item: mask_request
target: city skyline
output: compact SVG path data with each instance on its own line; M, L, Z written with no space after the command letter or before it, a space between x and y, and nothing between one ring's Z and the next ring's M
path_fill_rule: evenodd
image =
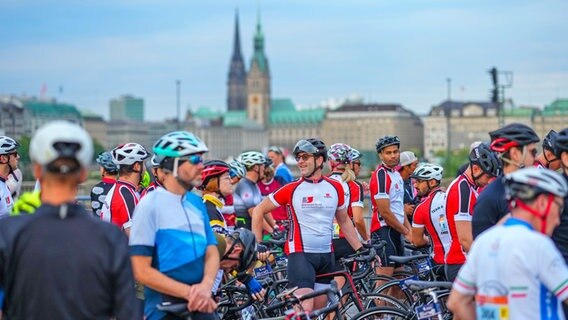
M514 86L506 92L516 103L541 106L568 95L567 35L563 32L563 16L568 4L561 1L468 1L457 3L450 1L415 1L400 3L392 1L359 1L356 5L341 1L282 1L260 2L261 17L271 69L273 98L289 97L299 106L315 106L324 100L357 94L369 101L383 103L399 103L421 115L447 97L446 78L452 78L452 97L457 100L488 101L491 82L487 70L492 66L514 72ZM189 3L185 1L167 1L156 4L150 1L88 1L79 5L70 1L7 1L0 4L0 9L11 13L0 30L3 44L0 48L0 94L18 94L39 95L43 89L46 95L101 114L108 119L108 104L111 99L124 94L131 94L143 98L146 105L146 120L162 120L176 115L176 80L181 80L181 108L206 106L226 111L226 82L232 46L235 8L239 8L242 47L247 70L250 66L257 11L257 1Z

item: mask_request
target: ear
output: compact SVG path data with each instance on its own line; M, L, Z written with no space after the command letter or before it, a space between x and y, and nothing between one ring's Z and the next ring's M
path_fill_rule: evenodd
M560 158L563 166L568 168L568 152L562 152Z
M522 155L522 151L523 147L512 147L509 152L510 154L511 160L515 161L519 161L520 160Z
M36 180L40 180L41 176L42 167L38 164L33 164L33 173Z

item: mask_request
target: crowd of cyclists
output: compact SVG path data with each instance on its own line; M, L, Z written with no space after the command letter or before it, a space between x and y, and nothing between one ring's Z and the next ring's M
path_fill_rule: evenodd
M299 140L291 150L300 174L295 179L285 162L285 151L273 145L266 154L247 150L230 162L207 158L208 146L198 136L186 131L171 132L158 139L150 150L132 141L97 155L101 181L91 189L91 213L76 201L78 186L86 180L94 145L84 128L59 120L39 128L30 143L29 151L37 190L19 195L18 184L8 180L20 181L18 141L0 135L0 286L2 290L2 317L9 319L162 319L275 318L267 309L290 308L280 319L321 317L372 319L565 319L568 296L568 217L565 204L568 192L568 129L549 132L542 141L530 126L514 122L489 133L489 140L472 144L468 159L447 187L443 185L444 168L436 163L420 162L414 153L400 150L404 142L394 135L380 137L375 146L380 163L367 182L359 179L362 153L343 142L328 145L316 137ZM366 196L372 210L370 227L364 222ZM230 309L245 303L226 296L248 296L246 307ZM353 314L346 311L350 301L358 308Z

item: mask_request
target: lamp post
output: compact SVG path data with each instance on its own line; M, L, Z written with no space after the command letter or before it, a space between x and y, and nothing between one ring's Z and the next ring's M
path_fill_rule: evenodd
M446 111L446 135L447 139L446 158L446 162L445 166L448 166L450 161L451 143L451 113L452 109L451 94L451 78L446 78L447 84L447 93L448 107Z
M181 82L180 80L176 80L176 95L177 101L176 106L177 104L176 122L176 126L177 130L179 130L181 129L180 116L180 86Z

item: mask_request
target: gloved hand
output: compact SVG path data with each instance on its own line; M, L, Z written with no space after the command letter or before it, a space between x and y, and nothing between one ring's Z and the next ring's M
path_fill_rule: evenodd
M253 299L258 300L262 300L264 297L265 290L262 286L255 278L248 274L246 274L242 276L239 276L239 281L243 283L247 288Z
M262 261L266 261L268 258L270 254L269 250L268 249L265 245L261 244L257 244L256 248L258 261L259 260Z
M35 212L37 208L41 207L40 191L36 191L34 192L27 192L22 194L15 203L10 214L12 216L16 216L22 214L31 214Z
M280 240L284 238L285 234L285 232L278 227L276 225L271 235L274 240Z

